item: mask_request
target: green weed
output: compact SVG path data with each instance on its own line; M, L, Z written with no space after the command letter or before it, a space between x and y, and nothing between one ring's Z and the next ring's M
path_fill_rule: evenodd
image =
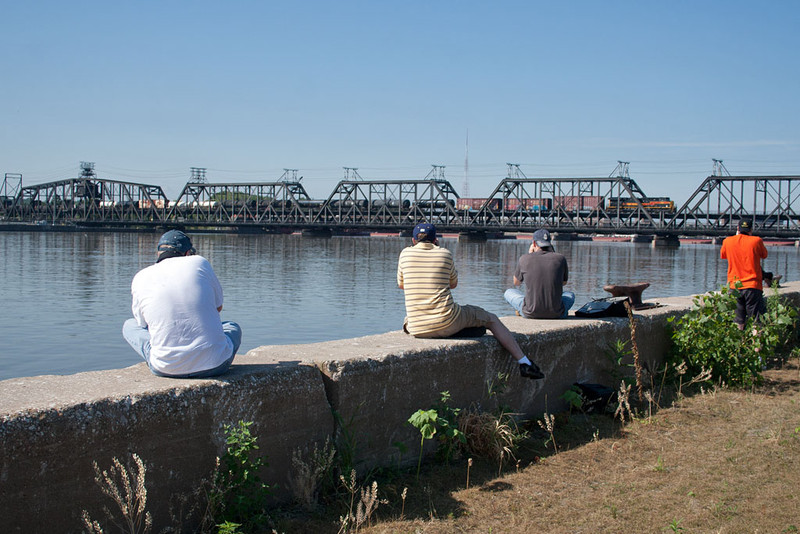
M690 373L697 374L705 370L710 371L713 380L741 387L749 387L762 382L761 372L765 362L774 357L778 347L786 341L793 331L797 316L797 310L787 304L778 295L768 298L768 311L757 324L749 321L744 330L739 330L734 322L737 291L724 286L720 291L695 297L693 309L676 321L669 320L675 324L672 336L676 359L686 362Z
M250 429L252 422L240 421L234 425L223 425L226 436L226 450L220 460L220 467L215 474L213 486L209 496L211 508L218 511L215 520L231 523L237 522L247 525L262 525L268 520L265 508L265 500L271 493L269 486L261 481L258 472L268 465L264 457L257 456L258 447L256 437L252 435Z

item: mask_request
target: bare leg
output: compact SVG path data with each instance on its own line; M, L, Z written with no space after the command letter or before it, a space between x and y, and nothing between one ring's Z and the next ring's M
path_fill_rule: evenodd
M515 360L519 360L525 356L525 355L513 336L513 335L503 323L499 319L496 315L492 314L492 322L487 326L494 336L503 347L510 352L512 356Z

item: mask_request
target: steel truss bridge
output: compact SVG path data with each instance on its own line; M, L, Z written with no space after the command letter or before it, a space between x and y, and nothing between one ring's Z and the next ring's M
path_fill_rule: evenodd
M529 232L542 227L554 232L581 234L636 234L667 238L681 236L716 236L733 234L740 219L750 220L757 235L774 238L800 239L800 176L708 176L681 207L671 201L649 197L628 175L596 178L533 178L510 176L502 180L486 199L462 199L447 179L437 178L418 180L341 180L326 199L312 199L298 180L251 183L187 183L176 200L168 199L160 186L103 179L91 176L21 187L21 175L7 175L0 189L0 220L6 222L144 229L175 227L224 231L283 232L295 230L328 231L406 231L422 220L436 224L440 232L478 233L495 232Z

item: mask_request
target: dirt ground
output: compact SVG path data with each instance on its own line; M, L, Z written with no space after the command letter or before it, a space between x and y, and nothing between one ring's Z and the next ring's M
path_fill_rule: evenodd
M397 477L379 485L379 496L388 500L371 516L371 527L358 530L364 534L481 532L486 533L646 533L671 532L698 533L772 533L797 532L800 527L800 372L796 360L777 370L765 371L766 384L754 391L715 389L692 394L622 426L610 416L560 415L553 430L559 453L543 445L549 435L539 429L533 432L516 465L507 466L499 476L496 465L475 462L467 489L467 459L463 458L450 466L427 466L417 483L412 477ZM307 524L300 531L338 531L337 525ZM401 491L407 486L407 498L402 500Z

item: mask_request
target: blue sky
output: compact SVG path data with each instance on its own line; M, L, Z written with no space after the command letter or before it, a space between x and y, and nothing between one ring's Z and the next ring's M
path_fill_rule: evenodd
M94 161L99 177L160 185L174 199L194 166L207 168L208 181L274 181L288 168L296 168L311 196L324 199L344 175L343 167L356 167L364 179L423 179L433 164L446 166L445 175L464 197L466 134L469 138L469 196L488 196L513 162L529 177L608 176L619 160L630 161L630 174L647 194L685 200L712 171L712 158L721 159L732 174L800 174L800 102L798 98L800 2L688 1L553 1L257 2L228 1L32 2L4 2L0 10L0 173L23 173L23 186L76 176L80 161Z

